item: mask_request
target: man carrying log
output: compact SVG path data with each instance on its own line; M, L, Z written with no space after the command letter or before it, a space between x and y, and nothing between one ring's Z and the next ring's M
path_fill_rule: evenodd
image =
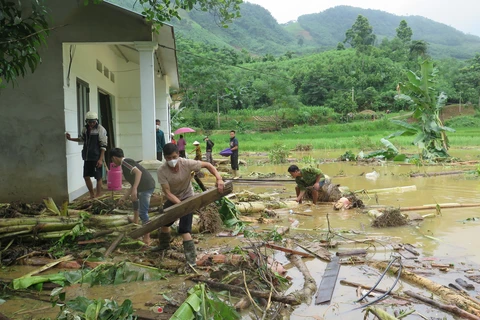
M303 198L308 188L312 190L312 199L314 204L316 204L319 195L319 191L325 183L325 176L320 169L309 167L300 170L298 166L292 164L288 169L288 171L293 178L295 178L297 185L295 188L296 194L296 200L298 203L302 203Z
M220 193L223 193L224 183L222 178L213 165L207 162L193 160L180 158L178 148L175 144L169 143L163 147L163 154L166 161L157 171L158 179L160 185L167 200L163 207L165 209L179 203L188 198L195 196L191 182L191 171L198 171L202 168L206 168L210 173L216 177L216 185ZM185 257L188 264L194 266L196 265L196 251L191 234L193 212L181 217L179 222L178 233L182 235ZM160 227L159 238L159 246L153 251L161 251L170 249L170 227L173 223Z

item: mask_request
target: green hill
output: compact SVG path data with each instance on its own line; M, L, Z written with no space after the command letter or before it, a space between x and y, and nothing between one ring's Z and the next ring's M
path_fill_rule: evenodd
M413 40L426 40L429 44L429 53L436 58L452 57L462 59L472 58L480 49L480 37L465 34L451 27L420 16L399 16L378 10L364 9L348 6L339 6L317 13L300 16L297 21L284 24L278 24L269 11L258 5L244 2L241 6L242 17L236 20L226 28L221 27L210 13L195 10L181 13L182 19L170 22L175 26L176 35L182 37L217 46L225 46L232 47L238 50L244 49L255 55L263 55L268 54L281 55L289 51L306 54L323 51L336 47L339 42L343 42L346 30L350 28L359 14L367 17L377 37L377 46L385 37L393 38L401 20L405 19L413 31ZM108 0L131 10L135 0ZM133 9L140 10L138 3Z
M437 58L444 57L452 57L462 59L471 58L476 52L480 52L480 37L465 34L451 27L420 16L399 16L378 10L364 9L348 6L338 6L319 13L300 16L297 21L286 24L285 27L295 38L303 38L305 42L313 45L322 46L333 47L345 39L345 33L353 24L359 14L365 16L369 21L373 28L373 32L377 35L377 42L386 37L393 38L401 20L405 20L412 29L414 40L425 40L430 44L429 51L431 55Z

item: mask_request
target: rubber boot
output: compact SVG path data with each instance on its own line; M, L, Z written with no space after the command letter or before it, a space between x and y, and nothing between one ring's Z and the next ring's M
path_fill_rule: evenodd
M239 179L238 175L238 171L237 170L233 170L233 179Z
M151 250L151 251L156 252L163 251L171 249L170 245L171 237L170 233L165 233L159 232L158 241L159 239L159 245Z
M196 249L193 240L189 240L187 241L183 241L184 252L187 263L192 266L196 266Z

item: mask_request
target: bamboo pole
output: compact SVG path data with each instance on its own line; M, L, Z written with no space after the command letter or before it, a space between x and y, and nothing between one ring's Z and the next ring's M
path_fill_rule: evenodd
M461 317L465 319L474 320L480 320L480 317L468 312L461 309L456 306L452 305L446 305L423 296L408 290L403 292L405 293L405 294L416 299L435 307Z
M460 308L464 310L477 316L480 316L480 304L469 297L465 297L461 295L447 287L441 285L428 279L415 274L404 269L402 271L401 278L406 281L417 285L428 290L444 299L446 302L454 304ZM379 261L373 261L369 263L369 265L383 271L387 266L387 262ZM394 273L398 273L399 268L391 265L390 270Z
M425 173L416 173L410 174L410 177L431 177L435 176L454 175L467 173L471 173L475 171L473 170L458 170L456 171L439 172Z

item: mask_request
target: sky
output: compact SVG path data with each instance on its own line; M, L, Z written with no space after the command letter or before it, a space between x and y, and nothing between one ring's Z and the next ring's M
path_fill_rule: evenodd
M279 23L284 23L292 20L296 20L298 16L305 14L321 12L329 8L341 5L346 5L368 9L375 9L384 11L398 15L419 15L450 26L455 28L465 33L480 36L480 0L361 0L258 0L243 0L247 2L258 4L268 10Z

